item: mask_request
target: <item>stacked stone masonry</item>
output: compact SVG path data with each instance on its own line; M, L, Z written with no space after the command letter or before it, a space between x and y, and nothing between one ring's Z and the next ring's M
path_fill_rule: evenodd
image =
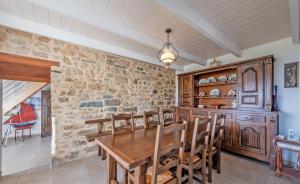
M65 161L83 158L97 153L97 148L95 143L88 143L85 139L85 134L96 131L96 126L84 124L85 120L98 118L109 117L111 113L130 112L134 112L140 114L148 110L153 110L157 107L163 108L167 108L175 105L175 79L176 75L174 70L167 70L162 67L123 57L97 50L61 41L16 30L5 27L0 27L0 51L2 52L45 59L47 59L60 62L60 67L53 67L51 74L51 95L53 126L53 138L52 153L54 158L60 161ZM106 129L111 128L108 125Z

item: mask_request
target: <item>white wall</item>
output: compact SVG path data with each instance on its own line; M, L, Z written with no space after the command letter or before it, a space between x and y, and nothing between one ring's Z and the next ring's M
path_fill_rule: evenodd
M254 58L273 54L275 59L274 72L274 85L278 85L278 98L280 111L279 120L279 133L287 135L288 131L290 128L294 129L296 135L300 136L300 104L300 87L296 88L284 88L284 64L286 63L295 62L300 60L300 44L294 45L292 43L292 38L286 38L281 40L280 40L266 44L243 50L241 58L237 58L231 54L225 55L217 58L218 61L221 61L221 64L225 64L240 61ZM190 65L186 66L184 72L187 72L201 69L206 67L195 64Z
M2 128L2 97L3 89L2 91L3 85L3 83L1 79L0 82L0 144L1 142L0 149L0 180L2 176L2 130L1 132Z

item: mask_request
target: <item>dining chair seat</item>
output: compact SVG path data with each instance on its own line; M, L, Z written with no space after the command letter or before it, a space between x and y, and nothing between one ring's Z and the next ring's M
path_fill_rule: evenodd
M210 146L209 145L207 152L211 152L210 151L214 153L217 152L217 148L214 146L212 146L212 150Z
M171 182L172 180L176 180L176 175L175 175L170 171L166 171L162 173L157 176L157 184L162 184ZM146 183L149 184L151 183L153 168L153 166L151 166L147 168L147 172L146 175L147 173Z
M190 159L190 152L185 152L183 155L183 164L187 164L187 165L191 162ZM200 160L200 157L197 155L193 155L192 162L193 163L195 163Z

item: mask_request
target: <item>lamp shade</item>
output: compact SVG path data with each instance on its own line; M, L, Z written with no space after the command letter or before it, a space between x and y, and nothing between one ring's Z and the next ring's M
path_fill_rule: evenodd
M163 66L170 67L174 61L176 61L179 55L178 51L175 48L172 43L169 42L169 34L171 31L170 29L166 29L166 33L168 34L167 41L168 42L164 44L162 49L159 51L158 56L159 60L165 65Z

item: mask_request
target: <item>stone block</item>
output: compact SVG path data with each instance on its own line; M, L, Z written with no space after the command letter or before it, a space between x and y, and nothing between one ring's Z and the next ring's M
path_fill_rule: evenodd
M107 112L117 112L117 108L115 107L108 107L107 110Z
M118 99L108 99L110 100L105 100L104 102L105 106L119 106L121 103L122 102Z
M84 108L85 107L89 108L94 107L103 107L103 101L85 101L80 103L80 108Z
M127 107L129 108L124 108L123 111L126 112L137 112L137 107Z
M106 99L104 100L108 99L112 99L114 97L111 95L103 95L103 99Z

